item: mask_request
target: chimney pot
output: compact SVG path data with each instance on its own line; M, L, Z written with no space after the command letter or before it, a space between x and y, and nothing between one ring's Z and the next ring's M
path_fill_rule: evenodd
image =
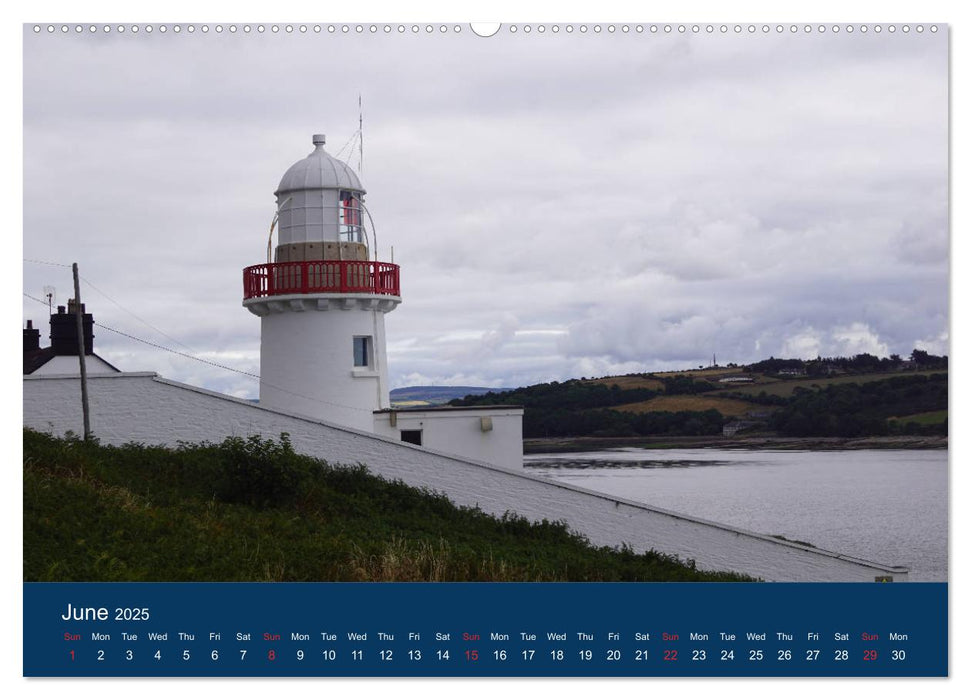
M58 306L58 313L50 316L51 330L50 341L55 355L78 356L77 322L75 316L77 306L74 300L69 300L70 313L66 313L63 306ZM84 351L88 355L93 354L93 315L84 312L84 304L81 304Z
M23 349L25 353L36 351L40 349L40 333L38 329L33 328L32 321L28 319L27 326L23 331Z

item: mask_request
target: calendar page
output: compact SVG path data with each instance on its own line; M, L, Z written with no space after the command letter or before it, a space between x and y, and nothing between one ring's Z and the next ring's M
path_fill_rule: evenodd
M26 22L23 33L23 676L30 678L848 678L949 676L949 24L941 22L107 22Z

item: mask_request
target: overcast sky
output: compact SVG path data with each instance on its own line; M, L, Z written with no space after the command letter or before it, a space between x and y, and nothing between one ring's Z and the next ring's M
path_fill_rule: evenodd
M358 94L364 104L364 156L361 177L376 227L379 257L400 264L403 304L386 318L391 386L426 384L522 385L555 379L681 368L782 357L948 351L948 39L946 25L937 32L833 31L734 32L635 31L586 31L503 31L487 40L462 32L351 32L244 32L112 33L24 34L24 292L39 299L53 285L59 304L73 295L69 263L80 263L83 299L99 324L256 375L259 370L259 319L242 308L241 268L265 261L266 233L275 209L273 192L286 168L312 151L311 134L323 131L335 155L358 128ZM123 370L155 370L168 378L255 398L258 382L96 329L96 352ZM23 311L47 336L46 307L25 296ZM357 151L346 157L357 170Z

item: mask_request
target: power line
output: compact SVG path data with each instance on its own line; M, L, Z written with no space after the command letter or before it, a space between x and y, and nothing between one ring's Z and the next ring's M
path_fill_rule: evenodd
M258 375L207 360L188 353L178 351L115 329L94 321L94 325L109 331L160 350L167 352L217 368L259 380L261 384L285 394L322 404L344 409L362 412L371 412L366 409L326 401L319 398L300 394L266 382ZM88 281L82 277L83 281L121 309L152 329L176 343L190 350L191 349L126 309ZM72 267L63 264L39 260L23 259L27 262L62 267ZM23 291L23 295L48 307L48 302L39 299Z
M49 307L48 302L37 298L25 292L22 292L24 296L29 298L42 304L46 307Z
M93 290L97 292L124 312L128 314L144 325L162 336L191 352L196 352L194 349L141 318L136 314L125 307L81 275L80 279ZM24 262L69 268L72 266L65 264L35 259L23 259Z
M23 259L23 262L28 263L40 264L61 267L69 268L72 266L70 265L34 259Z
M257 379L261 376L223 365L157 344L107 326L93 320L93 324L99 327L122 336L164 351L168 352L218 368L233 372ZM44 305L48 306L47 302L37 298L26 292L22 292L24 296Z
M218 368L233 372L257 379L261 376L223 365L157 344L107 326L93 320L93 324L99 327L122 336L164 351L168 352ZM24 296L47 306L47 302L37 298L26 292L22 292Z
M269 387L286 394L311 401L344 409L362 412L371 412L366 409L336 403L297 393L269 383L264 380L258 375L217 363L160 345L137 337L96 322L93 323L99 327L125 337L161 350L217 368L260 380L262 385Z
M147 327L153 330L173 342L192 352L196 352L195 350L146 321L133 312L127 309L93 284L85 278L81 277L82 281L107 299L120 309L140 322Z
M110 327L98 322L94 322L94 325L117 334L161 350L168 352L209 365L215 367L247 376L257 379L260 379L259 375L254 374L197 357L193 355L169 348L150 341L145 340Z

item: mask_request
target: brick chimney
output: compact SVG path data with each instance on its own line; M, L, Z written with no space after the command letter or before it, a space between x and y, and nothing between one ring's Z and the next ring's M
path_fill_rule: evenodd
M50 337L51 345L55 355L78 356L78 349L77 328L75 314L76 305L74 299L69 299L67 311L64 306L57 306L57 313L50 316L51 333ZM85 313L85 305L81 303L83 339L85 356L93 353L93 315Z
M40 330L33 328L32 321L28 319L27 326L23 331L23 349L24 353L38 351L40 348Z

